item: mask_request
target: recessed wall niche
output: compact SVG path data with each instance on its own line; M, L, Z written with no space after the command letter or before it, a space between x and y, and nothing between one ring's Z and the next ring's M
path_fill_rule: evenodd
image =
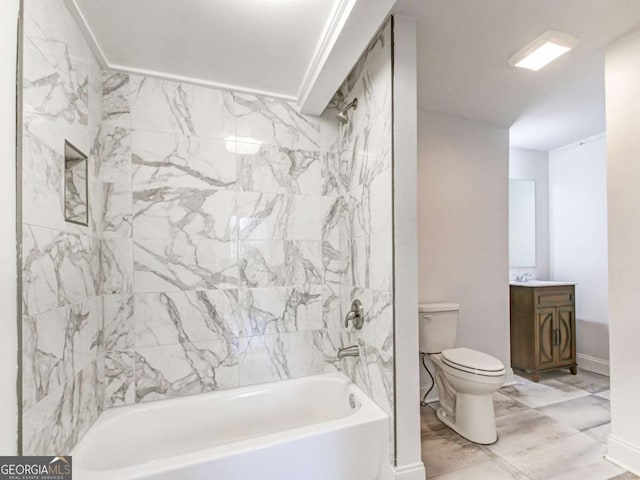
M65 220L71 223L88 226L88 165L87 156L69 142L65 140L65 186L64 191L65 213Z

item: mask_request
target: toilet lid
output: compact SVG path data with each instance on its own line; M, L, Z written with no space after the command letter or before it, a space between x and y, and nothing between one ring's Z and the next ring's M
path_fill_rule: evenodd
M476 373L482 375L496 376L504 374L504 366L501 361L490 355L467 348L455 348L442 351L441 357L444 363L452 367L471 373Z

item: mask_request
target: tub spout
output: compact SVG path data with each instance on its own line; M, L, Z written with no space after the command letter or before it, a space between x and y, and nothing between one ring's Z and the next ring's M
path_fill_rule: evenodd
M338 349L337 358L339 361L346 357L360 357L361 353L360 345L354 345Z

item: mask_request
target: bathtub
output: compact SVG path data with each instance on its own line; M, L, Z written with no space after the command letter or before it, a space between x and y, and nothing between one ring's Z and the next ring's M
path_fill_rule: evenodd
M166 480L387 480L395 477L389 463L388 416L343 374L336 373L215 392L106 410L73 451L74 480L114 480L143 479Z

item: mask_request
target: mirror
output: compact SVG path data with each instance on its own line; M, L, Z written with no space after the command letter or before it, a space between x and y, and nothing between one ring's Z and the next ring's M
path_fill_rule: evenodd
M535 180L517 180L509 179L509 264L511 268L520 267L536 267L536 237Z

